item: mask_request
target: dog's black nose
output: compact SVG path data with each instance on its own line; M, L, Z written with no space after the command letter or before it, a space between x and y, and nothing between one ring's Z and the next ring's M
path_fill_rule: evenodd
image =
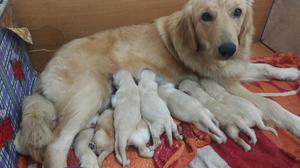
M234 43L230 42L225 42L227 43L223 43L219 48L219 53L220 53L222 57L227 58L231 57L232 56L233 56L236 51L236 45Z

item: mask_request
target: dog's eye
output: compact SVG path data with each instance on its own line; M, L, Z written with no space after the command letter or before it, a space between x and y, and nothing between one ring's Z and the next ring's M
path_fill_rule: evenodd
M213 19L213 17L210 13L206 12L204 13L203 13L201 18L202 18L203 21L208 22L212 21Z
M235 16L233 17L240 17L242 14L242 10L240 8L236 8L233 15Z

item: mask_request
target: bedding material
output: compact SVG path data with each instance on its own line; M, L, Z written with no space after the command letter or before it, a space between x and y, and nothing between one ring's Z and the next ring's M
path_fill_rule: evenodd
M24 96L31 94L32 87L36 78L36 73L33 69L30 63L29 58L25 46L25 42L15 34L9 30L4 28L0 28L0 167L5 168L16 167L17 163L17 156L15 148L13 144L13 139L15 135L19 128L19 124L21 120L22 113L21 112L21 104L23 100Z
M152 160L138 157L137 150L133 148L127 149L127 156L132 161L130 167L141 168L139 167L148 168L156 167L161 168L180 168L184 167L195 168L201 167L214 168L226 167L237 168L285 168L300 168L300 140L295 137L287 131L283 129L277 129L279 136L277 137L268 132L256 130L258 142L250 152L245 152L230 139L225 144L219 145L212 142L209 137L189 124L183 123L178 123L178 128L184 137L182 142L174 140L174 144L169 148L166 136L162 134L162 144L157 149ZM279 93L293 91L298 89L300 84L300 80L296 81L273 81L263 81L244 84L244 86L253 92L260 93ZM300 69L300 58L292 53L281 53L263 57L255 57L254 62L271 64L278 67L296 67ZM267 97L278 102L285 108L291 112L300 115L300 92L287 96L271 97ZM121 168L112 153L103 163L103 167L116 168ZM68 161L68 166L79 166L79 163L75 156L72 149L69 154ZM28 163L24 157L20 156L19 165L21 167ZM246 140L246 136L241 136Z

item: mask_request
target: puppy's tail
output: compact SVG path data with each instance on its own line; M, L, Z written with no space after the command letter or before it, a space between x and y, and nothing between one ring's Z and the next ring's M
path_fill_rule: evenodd
M169 146L172 146L173 142L172 131L172 127L171 123L167 123L164 125L165 129L169 144Z
M21 135L23 142L24 145L32 146L34 148L40 149L45 147L46 146L51 142L53 134L52 133L52 121L55 117L56 113L54 106L51 102L44 97L37 93L36 93L31 96L28 96L24 98L22 109L23 113L21 125Z
M123 167L128 165L130 162L127 158L126 153L126 149L128 136L126 135L122 135L116 134L115 137L115 154L117 159L120 164L122 164Z

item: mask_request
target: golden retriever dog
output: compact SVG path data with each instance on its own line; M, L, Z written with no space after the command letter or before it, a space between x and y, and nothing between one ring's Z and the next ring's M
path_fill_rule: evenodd
M66 44L57 51L40 76L40 93L44 98L40 100L51 101L56 110L57 122L56 126L52 131L52 135L44 129L51 118L40 119L35 117L23 119L22 123L31 122L24 128L27 135L22 136L31 137L34 142L36 137L41 135L50 138L36 144L48 144L45 152L44 163L46 167L56 168L63 167L66 163L66 156L75 136L97 112L111 95L109 78L120 69L126 69L135 75L142 69L146 68L151 69L170 81L175 82L185 79L192 75L196 75L212 79L219 83L230 93L244 98L256 105L263 112L262 119L273 121L277 126L286 128L296 135L300 137L300 118L290 113L275 102L252 93L243 87L239 82L244 79L247 71L255 71L249 62L252 36L254 30L252 18L252 6L253 0L189 0L182 10L177 11L169 16L159 18L152 23L125 27L105 31L86 37L74 40ZM287 72L284 78L290 79L294 72ZM259 74L251 74L255 80ZM49 113L44 110L38 113ZM43 103L36 103L42 107ZM35 110L30 113L37 113Z

